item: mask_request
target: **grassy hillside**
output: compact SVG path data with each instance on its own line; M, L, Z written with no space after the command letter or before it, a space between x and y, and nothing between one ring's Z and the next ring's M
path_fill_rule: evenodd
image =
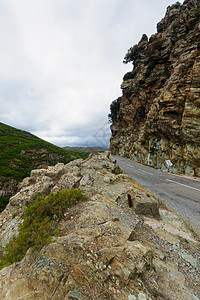
M64 147L64 149L73 151L81 153L85 153L89 154L93 152L103 152L107 150L108 149L106 149L102 147L73 147L68 146Z
M29 175L31 170L36 168L41 165L54 165L59 162L66 163L72 160L79 158L86 158L86 154L82 153L78 153L73 151L68 151L62 148L58 147L39 138L25 131L19 130L4 124L0 122L0 211L2 211L7 203L9 198L15 193L17 189L17 185L21 180Z

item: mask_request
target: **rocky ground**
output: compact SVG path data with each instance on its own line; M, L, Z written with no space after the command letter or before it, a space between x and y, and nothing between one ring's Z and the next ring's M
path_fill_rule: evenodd
M33 195L37 193L47 193L70 188L80 188L89 197L88 201L80 203L67 210L59 225L62 233L60 237L56 237L38 253L33 255L30 248L23 260L1 270L0 275L0 299L12 300L21 299L82 299L119 299L123 300L148 299L200 299L200 246L199 237L173 212L157 201L154 196L138 187L127 175L121 173L118 167L104 153L92 155L86 160L76 160L65 165L61 164L42 169L33 170L28 178L25 178L19 186L19 192L11 198L9 203L0 216L0 242L1 246L10 240L13 234L17 232L20 218Z

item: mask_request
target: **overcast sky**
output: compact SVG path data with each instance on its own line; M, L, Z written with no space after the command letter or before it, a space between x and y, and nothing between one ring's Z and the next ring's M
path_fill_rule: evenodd
M132 70L132 64L124 65L122 62L127 50L141 39L142 34L146 33L149 37L156 32L156 24L164 17L167 7L176 1L166 0L0 0L0 121L4 123L30 132L50 142L60 146L78 146L95 145L108 146L110 135L107 115L112 101L121 96L120 87L124 73Z

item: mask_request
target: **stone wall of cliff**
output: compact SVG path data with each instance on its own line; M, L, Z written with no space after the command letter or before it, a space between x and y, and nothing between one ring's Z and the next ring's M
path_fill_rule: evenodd
M172 172L177 173L181 173L193 176L200 176L200 0L186 0L181 7L169 6L165 16L157 25L157 33L148 38L144 34L137 46L137 55L132 72L125 76L121 86L122 90L122 96L118 100L119 107L111 126L112 135L110 144L112 153L127 157L163 170L167 169Z

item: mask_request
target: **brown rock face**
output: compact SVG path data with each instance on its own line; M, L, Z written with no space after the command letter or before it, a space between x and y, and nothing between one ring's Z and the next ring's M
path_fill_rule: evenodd
M125 156L160 169L167 169L172 172L177 173L183 173L194 176L200 176L200 41L200 2L197 0L186 0L180 8L167 7L166 15L157 26L158 33L150 37L149 41L144 34L138 45L138 52L133 71L127 76L125 76L121 87L124 94L119 99L120 105L111 126L112 135L111 140L111 150L113 154L117 154Z

